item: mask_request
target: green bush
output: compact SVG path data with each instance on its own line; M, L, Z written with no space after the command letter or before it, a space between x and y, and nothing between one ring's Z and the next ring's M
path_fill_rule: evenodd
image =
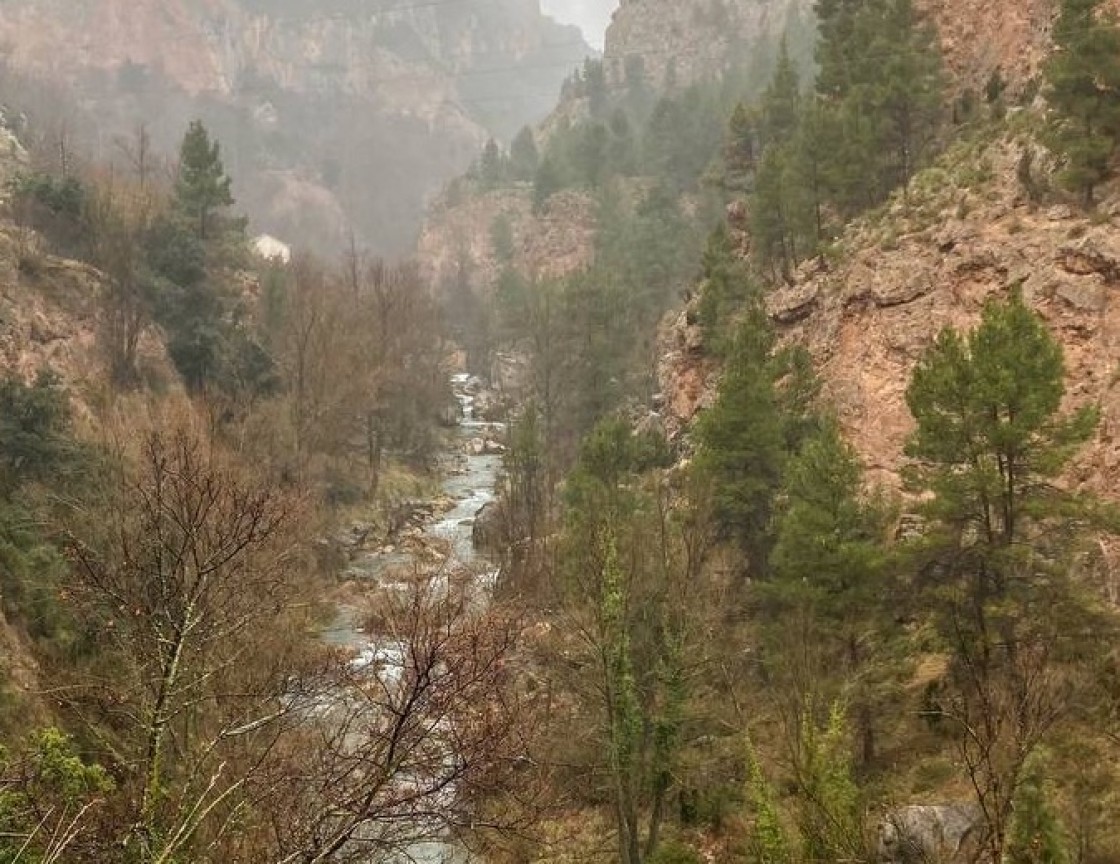
M648 860L648 864L702 864L705 860L697 850L679 840L672 840L661 844Z

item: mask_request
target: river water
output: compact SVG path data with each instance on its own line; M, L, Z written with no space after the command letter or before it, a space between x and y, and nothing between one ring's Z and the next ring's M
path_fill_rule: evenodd
M350 575L360 579L369 579L382 589L410 590L409 583L398 574L411 574L421 569L445 580L453 573L469 572L485 598L493 586L497 573L473 548L473 528L478 513L495 498L502 457L477 445L503 436L504 425L479 420L475 415L476 394L482 385L468 374L456 374L451 380L453 391L460 407L461 420L455 429L447 451L441 460L444 478L440 490L454 505L446 512L433 518L422 530L426 540L435 541L422 544L426 549L439 549L442 561L419 560L409 551L367 552L358 557L350 568ZM360 627L361 611L353 607L341 607L335 623L322 634L327 643L353 650L355 667L378 667L389 671L401 664L399 643L364 632ZM398 856L398 861L420 864L460 864L468 859L467 852L455 844L435 839L429 842L414 844Z

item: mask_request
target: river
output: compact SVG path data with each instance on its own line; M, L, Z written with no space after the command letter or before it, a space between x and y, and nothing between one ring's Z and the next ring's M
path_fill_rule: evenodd
M448 579L451 573L469 572L481 597L488 597L497 575L495 568L477 553L473 544L474 522L479 512L494 500L502 459L494 447L479 446L502 436L505 430L502 424L484 421L475 416L476 398L482 384L467 374L456 374L451 379L452 388L459 405L461 418L440 461L443 477L441 488L443 496L453 502L452 507L422 526L422 535L431 542L420 544L425 550L440 549L440 560L420 560L416 554L401 550L365 552L358 556L349 569L350 576L375 581L380 589L410 590L409 583L396 574L413 573L420 569L436 574L435 579ZM394 667L400 644L360 629L361 611L355 607L339 607L337 619L322 635L329 644L351 649L355 654L354 666ZM419 864L460 863L468 859L466 851L453 843L434 840L412 845L397 856L397 860Z

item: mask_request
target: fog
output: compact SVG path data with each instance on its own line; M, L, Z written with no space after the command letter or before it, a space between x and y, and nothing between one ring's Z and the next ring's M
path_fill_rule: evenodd
M617 0L542 0L542 8L545 13L564 23L575 24L581 28L587 41L596 48L602 50L605 32L613 12L618 6Z

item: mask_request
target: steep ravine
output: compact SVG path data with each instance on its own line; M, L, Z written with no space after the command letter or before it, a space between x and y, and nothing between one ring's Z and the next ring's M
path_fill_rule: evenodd
M258 229L325 253L346 248L352 229L358 241L381 253L400 253L412 247L426 202L452 177L466 169L490 135L509 140L523 124L540 121L553 106L563 80L591 51L576 28L560 25L541 14L538 0L457 0L440 3L378 0L7 0L0 4L0 41L6 48L0 98L28 111L48 135L65 128L71 149L99 162L118 160L120 170L131 170L122 150L143 123L157 152L173 155L189 119L202 118L221 142L238 198Z

